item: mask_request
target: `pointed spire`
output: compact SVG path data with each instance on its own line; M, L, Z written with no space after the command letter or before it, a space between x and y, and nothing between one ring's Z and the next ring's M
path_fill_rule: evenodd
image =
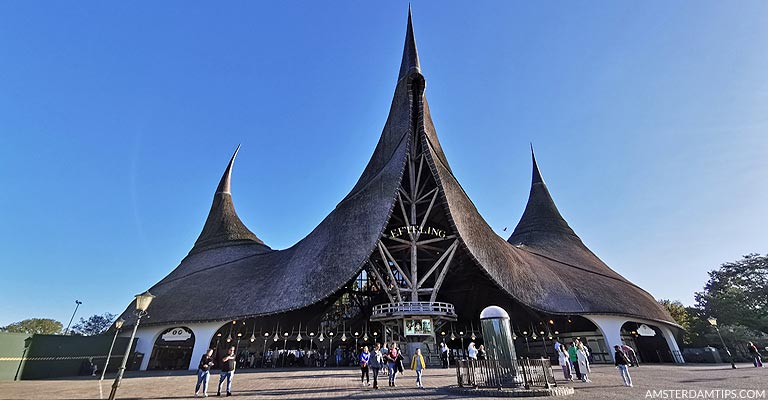
M412 16L410 4L409 5L407 29L403 54L398 80L399 80L407 76L412 71L420 73L421 72L412 22Z
M540 183L544 184L544 182L538 167L535 156L534 149L532 143L530 144L531 150L531 154L533 166L532 177L532 185L535 184Z
M555 204L541 175L534 153L532 143L531 145L532 167L532 176L531 187L528 201L524 213L507 242L514 244L534 244L540 242L544 236L553 234L560 235L564 234L577 237L560 213Z
M235 159L238 153L240 148L240 144L238 144L237 148L232 156L228 165L221 179L216 191L216 194L222 193L231 194L231 177L233 165Z
M194 253L208 249L229 245L254 243L263 245L265 244L242 223L235 210L231 195L231 178L234 161L240 149L239 144L228 164L216 190L209 214L202 231L190 253Z

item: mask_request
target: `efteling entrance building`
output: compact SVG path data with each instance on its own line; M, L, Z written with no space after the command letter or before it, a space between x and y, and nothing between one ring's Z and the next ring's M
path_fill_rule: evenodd
M420 346L430 363L438 363L438 343L446 342L455 357L462 357L469 342L483 343L478 316L487 305L499 305L509 313L518 356L555 357L553 341L567 342L577 337L591 348L595 363L612 362L612 346L624 343L635 348L642 362L683 362L673 334L681 329L649 293L617 274L586 247L558 211L534 159L531 188L527 206L512 235L505 240L490 228L455 178L435 132L425 94L425 79L420 67L410 14L404 50L390 113L372 157L352 190L311 233L290 248L274 251L241 222L234 209L231 192L232 171L236 153L229 162L214 195L213 202L202 232L189 253L171 273L149 289L156 297L138 331L137 351L146 354L140 369L195 369L202 354L211 347L220 353L235 345L243 367L351 365L353 352L364 345L396 341L408 355ZM122 315L128 326L136 323L132 304Z

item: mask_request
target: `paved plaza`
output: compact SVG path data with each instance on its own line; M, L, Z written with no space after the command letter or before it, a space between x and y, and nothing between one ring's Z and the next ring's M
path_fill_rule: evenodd
M401 398L438 399L459 399L472 397L455 395L448 388L456 385L455 369L428 369L424 378L426 390L415 389L415 373L408 372L398 379L398 388L389 388L386 383L378 390L360 386L359 374L353 369L303 369L275 370L239 370L233 382L233 397L252 399L397 399ZM592 383L566 383L575 387L575 394L564 398L575 400L598 399L646 399L649 390L674 389L706 389L751 390L764 391L763 398L768 398L768 369L757 369L747 364L741 364L737 370L731 370L729 365L647 365L630 369L634 383L634 388L622 387L618 371L613 366L601 365L593 366ZM112 380L105 379L101 385L96 378L79 378L39 381L0 381L0 399L98 399L108 397ZM194 372L172 373L148 372L128 373L117 395L121 399L177 399L192 398L196 378ZM208 392L214 396L218 375L211 378L212 388Z

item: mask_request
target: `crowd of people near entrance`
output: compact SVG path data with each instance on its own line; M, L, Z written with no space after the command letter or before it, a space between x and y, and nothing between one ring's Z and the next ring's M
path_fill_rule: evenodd
M354 360L349 364L357 364L361 372L360 377L361 385L379 389L379 377L387 377L388 387L397 387L397 378L403 374L407 368L415 372L415 386L420 389L424 388L422 376L428 364L418 347L407 365L405 356L395 341L388 346L377 343L371 348L363 346L359 354L350 353L346 350L337 347L335 354L336 366L342 365L342 361L349 359ZM232 396L232 382L237 364L244 367L253 366L254 360L246 356L235 354L236 349L232 345L225 354L216 360L213 349L209 349L202 357L198 365L195 398L201 394L207 397L211 369L217 364L221 367L216 395L221 396L224 383L226 396ZM574 339L569 343L562 344L557 340L554 346L563 375L564 380L571 382L578 380L584 383L591 383L590 379L592 355L589 347L578 339ZM614 363L625 387L633 387L632 379L629 372L629 367L639 367L639 360L636 351L626 344L614 346ZM466 350L467 358L470 363L487 359L487 354L483 345L476 346L474 342L470 342ZM439 354L442 367L448 369L452 356L451 349L444 343L440 343ZM755 367L763 368L762 357L758 348L750 341L747 347ZM282 353L283 358L292 355L297 359L311 356L298 349L298 353ZM316 352L322 357L322 364L327 364L328 353Z
M584 383L588 383L593 382L588 378L591 371L591 351L588 346L578 339L575 339L569 343L563 344L555 342L555 351L558 356L558 363L562 369L564 378L567 381L574 382L574 376L576 380L580 380ZM632 366L639 366L639 362L635 351L630 346L624 345L614 345L614 364L620 373L624 386L631 387L633 386L630 374L628 368Z

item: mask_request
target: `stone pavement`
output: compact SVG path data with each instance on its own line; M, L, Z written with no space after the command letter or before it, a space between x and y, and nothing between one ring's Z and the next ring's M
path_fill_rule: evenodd
M233 397L252 399L404 399L415 398L427 400L458 399L467 398L450 393L446 388L456 384L455 369L428 369L424 376L425 390L415 389L415 374L409 371L402 377L398 377L398 388L389 388L386 383L377 391L360 385L359 371L351 369L293 369L239 370L233 381ZM674 389L696 389L757 390L757 398L768 399L768 368L759 369L747 364L740 364L738 370L731 370L730 365L681 365L647 365L630 369L635 388L622 387L618 371L611 365L594 365L591 377L592 383L566 383L575 387L575 394L563 398L568 400L605 399L646 399L649 390ZM109 397L112 380L106 378L100 386L97 378L84 377L55 380L37 381L0 381L0 399L97 399ZM193 372L139 372L127 374L118 393L118 399L181 399L192 398L196 377ZM208 395L215 395L215 387L219 375L213 375ZM670 398L682 398L680 393L667 392Z

